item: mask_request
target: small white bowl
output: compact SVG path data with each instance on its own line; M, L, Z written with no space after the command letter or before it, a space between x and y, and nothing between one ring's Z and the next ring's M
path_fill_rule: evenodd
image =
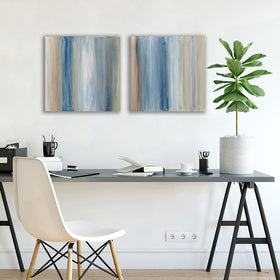
M180 173L180 175L189 176L190 176L194 173L195 173L199 172L195 170L189 171L187 171L177 170L176 173Z

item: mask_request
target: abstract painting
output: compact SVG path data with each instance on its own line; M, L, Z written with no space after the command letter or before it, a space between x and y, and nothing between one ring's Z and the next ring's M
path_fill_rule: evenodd
M153 112L162 111L205 111L205 36L132 36L130 39L131 62L130 69L130 111L149 111Z
M112 36L45 36L45 111L120 111L120 38Z

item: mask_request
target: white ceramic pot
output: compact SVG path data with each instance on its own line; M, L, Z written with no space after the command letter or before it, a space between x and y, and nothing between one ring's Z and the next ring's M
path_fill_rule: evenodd
M253 138L244 136L232 136L228 137L220 137L220 172L230 174L252 174L254 169L253 166L253 157L254 153L253 142Z

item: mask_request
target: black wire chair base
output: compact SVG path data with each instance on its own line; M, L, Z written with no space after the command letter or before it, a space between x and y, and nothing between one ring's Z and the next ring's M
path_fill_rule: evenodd
M80 257L81 261L79 262L73 259L72 260L76 265L86 263L88 264L79 278L81 280L84 276L91 266L93 266L114 277L119 278L115 272L105 261L100 255L105 248L106 248L110 241L106 241L108 242L103 243L100 247L95 250L90 244L89 242L85 242L92 251L87 257L84 256L78 253L77 251L73 250L74 254ZM36 276L50 267L54 266L61 280L64 280L56 264L60 259L64 258L68 259L68 248L73 248L73 243L66 243L58 250L46 242L41 240L40 243L50 259L42 266L31 276L32 278ZM96 260L100 260L104 264L106 268L100 267L102 266L95 264ZM52 257L51 252L55 252Z

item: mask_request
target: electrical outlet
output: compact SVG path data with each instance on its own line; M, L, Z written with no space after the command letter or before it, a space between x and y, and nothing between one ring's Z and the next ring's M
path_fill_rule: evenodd
M199 242L199 233L197 232L178 231L168 231L165 233L166 241L167 242Z

